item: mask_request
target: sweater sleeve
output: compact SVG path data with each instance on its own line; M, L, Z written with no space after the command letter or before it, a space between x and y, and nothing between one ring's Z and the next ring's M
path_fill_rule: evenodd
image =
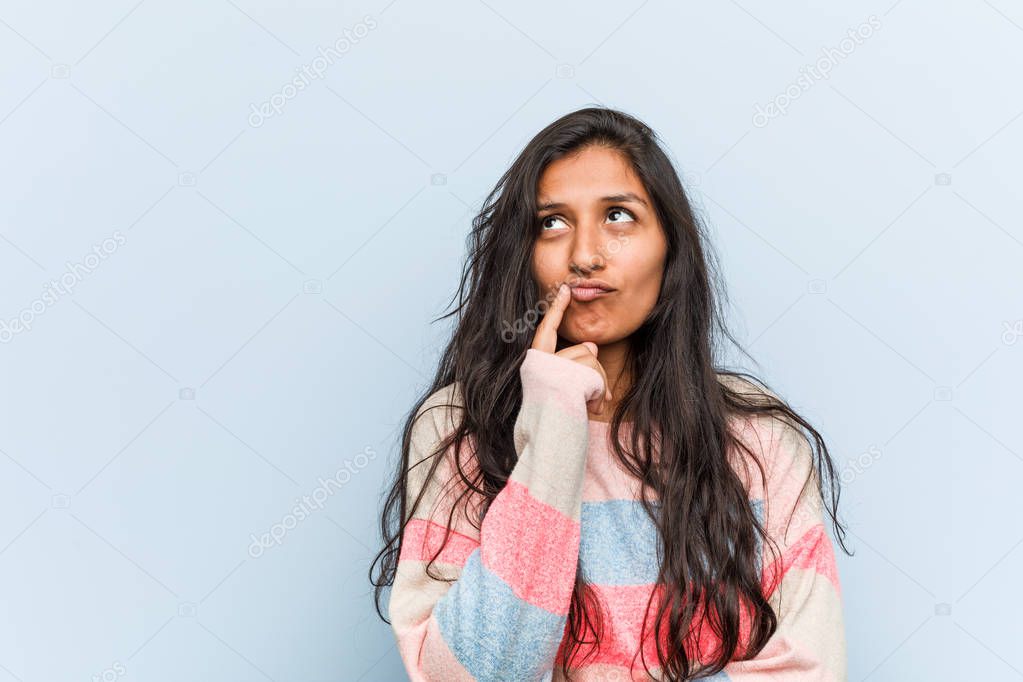
M817 488L817 473L813 465L809 443L794 426L772 418L768 433L767 482L762 491L761 517L769 536L778 545L778 554L762 547L762 582L770 603L778 617L778 628L756 657L746 661L733 661L726 666L727 679L733 682L766 682L780 680L791 682L845 682L847 678L846 646L840 585L833 544L825 529L822 499Z
M589 435L586 402L603 394L603 379L599 372L567 358L529 348L520 369L523 400L512 431L517 460L503 489L495 496L476 534L467 514L455 513L453 523L447 523L456 491L444 483L455 470L449 462L426 482L421 474L408 473L408 494L410 503L424 486L427 492L404 530L397 571L390 595L389 614L405 667L413 682L448 682L466 680L542 680L552 668L564 633L578 561L582 489ZM410 456L413 463L429 455L445 434L439 419L423 418L414 424ZM431 569L449 580L437 580L426 574L426 566L450 527L452 536Z

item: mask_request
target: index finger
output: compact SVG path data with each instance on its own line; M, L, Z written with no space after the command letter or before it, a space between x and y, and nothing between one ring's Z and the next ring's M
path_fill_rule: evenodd
M530 347L550 353L555 353L557 345L557 330L560 325L564 311L571 297L568 284L561 283L554 300L548 308L537 328L532 343Z

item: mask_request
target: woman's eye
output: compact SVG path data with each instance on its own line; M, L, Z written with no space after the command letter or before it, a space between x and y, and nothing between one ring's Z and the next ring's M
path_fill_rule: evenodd
M541 219L541 227L545 229L553 227L548 221L559 221L561 220L560 216L552 215L551 216L547 216Z
M612 208L608 214L609 218L614 215L618 214L626 217L624 220L612 220L612 222L627 222L635 220L630 212L624 209L618 208Z

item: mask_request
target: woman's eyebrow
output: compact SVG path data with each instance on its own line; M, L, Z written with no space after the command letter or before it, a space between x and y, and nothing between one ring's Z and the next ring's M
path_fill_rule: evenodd
M632 192L626 192L603 197L600 200L606 203L616 203L631 202L638 203L644 206L648 206L647 202L638 195Z
M638 195L632 192L626 192L602 197L597 201L604 203L620 203L633 202L648 207L648 203ZM538 204L537 209L539 211L564 208L567 205L562 202L546 202Z

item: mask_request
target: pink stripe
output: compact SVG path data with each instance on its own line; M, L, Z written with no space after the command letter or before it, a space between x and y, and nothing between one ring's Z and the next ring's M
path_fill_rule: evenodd
M589 421L589 444L586 465L585 477L583 481L582 496L583 501L592 502L614 500L634 500L639 498L640 480L628 473L613 452L608 441L611 431L610 425L605 423ZM631 427L627 423L621 432L622 439L627 444ZM652 491L648 491L648 497L656 497Z
M581 682L650 682L651 677L641 671L642 664L638 661L631 672L626 667L607 664L593 664L587 663L579 667L570 667L569 669L572 675L571 680ZM660 669L656 662L647 661L647 667L654 676L654 679L663 679L659 676ZM562 680L562 677L555 677L554 680Z
M580 523L569 518L553 507L535 499L524 485L510 479L493 502L483 521L481 555L483 565L507 583L518 597L558 615L567 615L573 589L580 542Z
M779 559L775 560L762 574L762 582L767 598L772 595L789 569L794 568L813 571L829 580L841 598L841 589L833 547L822 523L816 523L808 529L799 540L786 548Z
M605 610L605 630L599 650L586 663L632 668L634 674L641 672L644 662L649 669L656 670L658 663L654 632L657 610L664 591L664 585L625 586L591 585ZM707 661L720 645L720 639L716 636L708 622L704 619L698 634L691 634L685 643L692 659L695 655L696 661ZM644 609L652 593L653 597L648 606L645 635L642 639L643 655L642 659L638 656L643 628ZM747 618L743 618L740 629L740 643L748 641L749 624ZM664 615L664 624L660 637L662 648L668 649L667 640L667 614ZM692 624L695 629L704 610L698 607ZM558 661L564 660L565 651L564 643L558 654ZM576 656L586 655L585 646Z
M643 656L648 666L657 666L656 646L654 646L653 629L658 601L663 593L663 586L659 586L655 589L653 585L635 586L609 586L593 585L594 590L612 618L605 618L605 638L598 653L592 662L631 667L634 656L639 650L644 613L648 613L646 638L643 644ZM644 608L653 592L654 596L648 611ZM642 665L637 657L635 665L637 669L641 669Z
M554 409L566 419L573 421L582 421L588 414L586 404L577 394L553 390L538 386L534 388L524 388L524 401L520 409L542 411L549 409ZM543 396L542 400L537 398L539 394ZM533 391L533 393L525 392L526 391Z
M659 601L664 592L664 586L642 585L590 585L604 610L604 632L599 649L591 653L583 666L594 665L615 666L632 670L633 675L641 674L644 663L652 671L658 668L657 649L654 639L654 629ZM648 611L646 637L642 637L642 657L638 654L643 621L643 611L652 593L654 594ZM589 652L589 648L584 644L575 655L580 660ZM564 662L567 649L563 640L557 660ZM661 634L662 647L667 647L667 627ZM592 639L592 633L586 633L588 639Z
M533 402L526 399L542 395L556 402L568 417L586 416L586 401L600 396L603 391L603 377L597 370L565 357L529 348L520 369L520 374L523 390L524 404L529 405ZM563 387L562 390L550 390L552 386ZM584 399L578 399L581 392Z
M823 682L835 682L837 678L823 667L822 662L815 652L806 650L803 646L784 635L776 633L754 659L743 661L732 661L724 669L731 682L759 682L765 679L788 679L811 680Z
M445 526L421 518L411 518L406 526L404 531L399 560L430 561L444 542ZM436 561L459 566L463 566L470 553L479 546L479 541L452 530Z

